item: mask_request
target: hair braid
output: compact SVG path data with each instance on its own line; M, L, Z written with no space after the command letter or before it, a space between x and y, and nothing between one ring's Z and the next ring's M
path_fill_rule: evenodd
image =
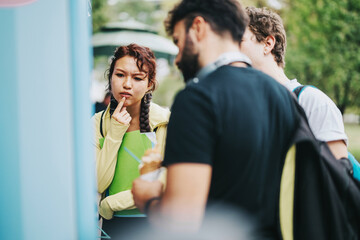
M149 132L151 131L149 121L149 116L150 104L152 97L152 93L150 92L148 93L146 93L144 97L143 97L141 101L140 120L140 132Z

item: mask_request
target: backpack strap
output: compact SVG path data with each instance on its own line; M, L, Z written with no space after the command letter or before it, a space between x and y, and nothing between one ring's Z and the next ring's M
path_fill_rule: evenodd
M99 127L100 131L100 135L101 134L103 138L105 137L103 133L102 124L103 126L102 122L103 124L103 117L106 110L104 110L101 116L100 123L100 129Z
M299 86L294 89L293 88L293 92L296 96L298 100L299 98L299 96L300 94L306 86L307 85L301 85Z
M296 96L298 100L300 95L303 91L304 91L306 87L311 87L316 88L315 86L311 85L301 85L299 86L292 90L294 91L292 91Z

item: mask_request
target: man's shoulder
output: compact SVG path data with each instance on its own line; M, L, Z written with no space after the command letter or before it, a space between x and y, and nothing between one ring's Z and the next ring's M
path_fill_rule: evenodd
M212 82L217 82L217 84L222 84L217 80L225 80L230 82L239 84L243 86L250 85L258 85L259 88L263 87L269 84L272 85L277 83L273 78L266 74L258 70L251 67L242 67L226 66L222 66L212 73L207 76L207 81ZM261 84L265 82L265 85Z
M268 78L269 76L258 70L252 67L239 67L227 65L226 65L219 68L207 77L209 77L210 78L215 76L218 74L231 75L229 76L235 75L240 78L244 75L248 75L256 77L258 76Z
M213 97L207 86L199 83L188 83L185 88L181 90L176 94L173 105L172 106L172 110L176 105L177 107L181 106L181 108L186 107L193 106L196 101L196 103L205 102L212 102Z
M299 103L302 105L307 105L315 107L316 106L320 107L323 106L336 107L335 103L332 100L332 99L319 89L315 87L310 86L306 86L306 87L300 95L299 98Z
M274 79L270 76L258 70L251 67L243 67L223 66L218 69L211 74L207 77L206 81L217 87L221 85L225 84L228 89L230 88L236 91L238 89L244 89L245 91L254 92L261 91L259 92L267 93L275 91L286 92L287 90L280 84Z
M211 94L209 90L212 88L213 83L209 83L208 79L208 75L207 77L200 79L196 77L192 79L189 80L186 84L185 88L179 91L176 96L175 101L178 97L179 99L183 98L186 98L190 96L198 96L207 97L205 98L211 97Z

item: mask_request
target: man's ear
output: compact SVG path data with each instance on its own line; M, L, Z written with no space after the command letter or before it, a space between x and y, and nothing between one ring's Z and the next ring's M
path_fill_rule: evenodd
M198 16L194 18L192 25L190 29L191 30L193 31L195 36L198 41L202 40L205 37L206 33L206 28L208 24L203 17L199 16Z
M276 41L275 37L271 35L270 35L266 37L263 42L264 42L264 52L269 53L271 52L275 45Z

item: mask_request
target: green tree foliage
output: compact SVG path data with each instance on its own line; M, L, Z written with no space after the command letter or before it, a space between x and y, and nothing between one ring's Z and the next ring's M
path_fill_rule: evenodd
M150 25L154 23L155 21L153 16L158 8L158 4L155 4L152 2L141 0L131 0L129 1L120 1L116 4L111 7L111 10L116 14L126 13L127 16L135 19L139 21ZM116 20L120 20L118 19L113 19Z
M107 1L105 0L93 0L91 1L92 9L92 17L93 31L94 33L100 30L101 27L108 22L109 19L107 14L108 8Z
M133 19L139 22L141 22L151 26L157 31L161 31L163 27L162 22L166 15L166 12L163 10L161 2L140 0L122 0L110 6L108 14L110 18L110 21L124 21L129 19Z
M295 1L290 1L287 10L284 21L287 27L288 47L286 59L286 71L289 76L298 78L301 82L314 85L321 89L333 99L343 114L347 107L356 105L360 107L360 26L360 0L297 0Z

